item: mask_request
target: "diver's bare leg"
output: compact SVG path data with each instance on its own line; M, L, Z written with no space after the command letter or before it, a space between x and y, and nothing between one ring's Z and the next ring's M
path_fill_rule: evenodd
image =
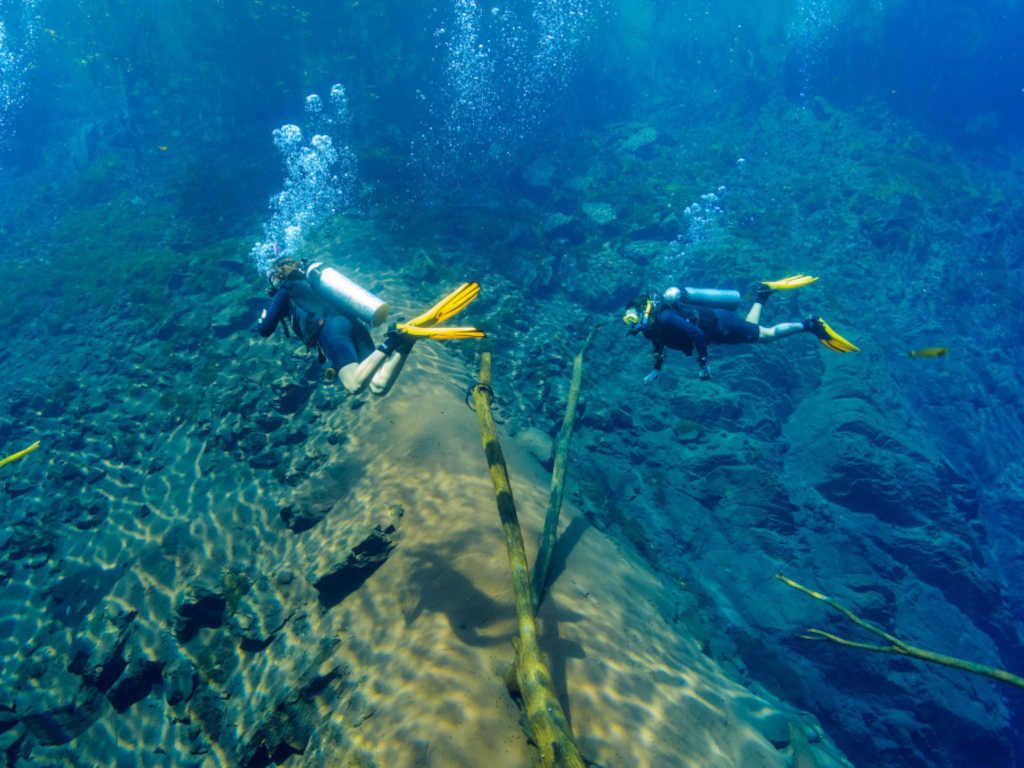
M759 329L759 341L763 342L767 341L771 341L805 331L807 330L803 322L787 322L768 327L761 326ZM755 304L756 307L760 306Z
M386 354L380 350L374 350L369 356L359 363L352 363L341 368L339 376L344 387L351 394L356 394L362 391L370 379L386 360Z
M370 386L370 390L374 395L383 396L387 394L394 384L404 365L409 353L408 349L403 351L397 350L391 353L373 376Z
M772 294L772 290L762 283L757 286L755 299L746 317L746 321L759 326L763 307Z

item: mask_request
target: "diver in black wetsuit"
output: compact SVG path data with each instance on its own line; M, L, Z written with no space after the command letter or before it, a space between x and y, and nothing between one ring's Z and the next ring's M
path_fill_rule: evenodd
M269 275L272 299L270 305L261 313L257 329L261 337L269 337L283 319L288 321L283 327L287 333L289 324L296 336L310 348L317 350L321 360L329 363L324 376L331 381L337 376L349 393L359 393L369 381L371 393L382 396L391 389L415 341L411 336L396 330L390 331L381 346L375 346L368 327L363 320L340 311L337 304L328 300L314 289L301 263L288 257L276 260Z
M622 319L630 326L629 335L641 333L654 345L654 368L644 379L644 383L651 383L659 374L664 362L665 348L678 350L689 356L695 352L701 380L711 379L708 364L708 343L738 344L770 341L803 332L811 332L833 351L842 352L859 351L857 347L840 336L820 317L810 317L798 322L785 322L770 326L759 325L763 306L774 290L799 287L817 279L802 274L778 281L759 284L755 300L744 319L733 310L740 300L738 292L713 289L681 289L673 287L666 290L661 300L649 296L628 305ZM715 303L731 307L725 309Z

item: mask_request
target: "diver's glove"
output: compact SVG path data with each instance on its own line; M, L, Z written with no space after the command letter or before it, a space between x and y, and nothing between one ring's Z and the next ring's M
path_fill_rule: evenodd
M654 369L643 378L643 382L646 386L650 384L656 380L660 373L659 369Z

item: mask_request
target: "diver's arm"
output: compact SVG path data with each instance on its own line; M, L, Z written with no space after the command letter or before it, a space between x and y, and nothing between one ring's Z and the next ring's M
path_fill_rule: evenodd
M289 309L290 304L288 294L286 291L281 290L274 294L273 298L269 306L262 311L260 315L257 328L258 333L264 338L268 337L273 333L281 319L285 317Z

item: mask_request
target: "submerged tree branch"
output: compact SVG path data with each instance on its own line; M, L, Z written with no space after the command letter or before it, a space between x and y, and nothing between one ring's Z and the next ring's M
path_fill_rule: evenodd
M840 602L821 593L810 589L780 574L776 574L776 578L788 586L827 604L867 631L886 640L887 644L875 644L853 641L816 628L809 628L803 636L807 639L826 640L845 646L869 651L894 654L930 662L988 677L1019 687L1024 688L1024 678L1001 669L938 653L909 644L859 616Z
M544 768L584 768L585 764L574 742L567 718L555 693L551 676L541 656L538 643L527 559L507 469L491 411L491 355L485 351L482 356L479 382L472 389L484 451L493 485L500 519L505 536L515 598L518 630L515 670L516 684L522 696L531 733L540 753L540 765Z
M539 609L547 589L551 557L553 552L564 494L564 487L569 451L582 379L583 357L595 333L597 326L592 327L581 348L574 358L572 375L565 413L556 444L550 493L544 528L538 550L533 576L533 602L534 610Z

